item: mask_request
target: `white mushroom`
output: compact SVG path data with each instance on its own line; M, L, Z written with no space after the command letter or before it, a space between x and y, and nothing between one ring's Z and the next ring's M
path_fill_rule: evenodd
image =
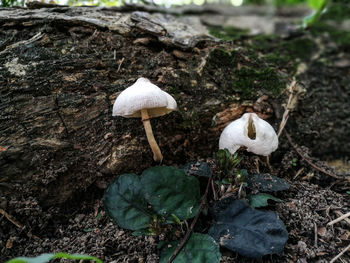
M153 134L150 122L150 118L161 116L171 112L172 111L177 109L177 104L172 96L165 92L145 78L139 78L134 84L120 93L115 102L113 108L113 116L134 117L134 118L141 117L143 122L149 144L152 150L154 160L160 162L163 158L162 154Z
M271 125L267 122L260 118L254 113L245 113L242 117L234 121L227 126L223 131L220 137L219 144L219 148L223 149L227 148L232 155L241 147L246 147L248 152L252 152L259 155L268 156L272 152L276 150L278 146L278 138L276 133Z

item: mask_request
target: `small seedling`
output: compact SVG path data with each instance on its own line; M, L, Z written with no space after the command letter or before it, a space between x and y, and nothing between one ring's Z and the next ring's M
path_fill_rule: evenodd
M214 158L218 168L221 170L226 172L227 173L228 173L234 169L240 162L243 159L239 157L238 158L238 154L231 154L228 149L221 149L216 153L214 154Z

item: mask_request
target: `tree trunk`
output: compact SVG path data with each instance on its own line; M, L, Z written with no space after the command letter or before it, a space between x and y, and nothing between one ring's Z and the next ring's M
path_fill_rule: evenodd
M35 2L28 8L0 9L0 66L1 107L0 150L0 186L4 196L34 198L44 207L67 201L74 192L81 192L94 183L103 188L110 177L125 172L139 172L150 165L154 165L141 120L111 116L112 105L118 93L135 82L138 77L146 77L173 96L178 102L178 111L151 120L155 137L164 155L163 164L180 164L192 159L210 157L218 148L218 139L223 127L247 111L254 111L265 119L276 115L280 118L270 120L277 130L286 96L282 96L293 72L281 69L282 65L272 64L261 59L256 51L240 47L234 42L223 43L209 34L220 20L225 25L247 23L248 11L240 9L223 9L191 7L166 10L154 7L124 8L112 8L43 6ZM286 30L278 19L266 20L249 25L261 32L272 33L271 28L284 36L294 32ZM304 14L303 9L297 15Z
M179 19L167 14L136 11L130 12L114 9L79 7L54 7L37 9L4 9L0 10L1 40L0 64L1 108L0 158L1 182L6 195L15 192L25 197L35 197L44 207L65 201L75 192L84 190L94 182L101 182L109 175L115 175L125 172L138 172L153 164L151 151L146 139L141 120L111 116L112 105L118 93L135 82L138 77L146 77L172 95L178 102L178 111L165 116L151 120L155 135L164 155L164 164L182 163L190 159L211 156L218 148L218 140L222 127L248 110L257 110L263 117L272 116L272 105L266 100L254 103L263 94L273 94L263 83L253 92L243 92L243 87L233 87L233 69L254 63L241 52L224 51L235 47L231 44L223 45L219 50L217 41L209 35L206 27L201 24L198 17L188 16ZM279 80L279 73L272 72L277 82L276 94L282 92L285 86L285 80Z

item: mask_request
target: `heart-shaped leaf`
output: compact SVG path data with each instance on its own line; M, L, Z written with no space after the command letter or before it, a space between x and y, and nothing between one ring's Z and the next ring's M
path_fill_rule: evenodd
M192 176L187 176L183 170L172 167L162 166L153 167L146 170L142 173L141 182L144 189L145 196L148 201L156 212L166 218L170 218L171 214L173 214L181 220L192 218L196 213L199 207L200 201L200 192L198 180Z
M249 188L255 189L260 191L263 192L272 192L281 191L289 189L290 185L283 179L276 176L273 176L269 174L249 174L245 177L245 181L247 182Z
M268 200L272 200L278 202L283 202L282 200L273 196L269 194L262 193L258 193L260 194L251 195L247 197L251 207L255 208L268 206Z
M193 233L184 246L180 252L174 260L173 263L217 263L220 261L221 255L219 251L219 247L212 237L209 236L209 235L197 233ZM161 255L160 263L166 263L169 258L170 258L177 247L179 242L172 242L162 250Z
M282 221L271 211L261 211L253 209L240 200L235 200L231 197L216 202L211 210L211 214L216 222L209 230L209 234L222 246L241 255L253 258L259 258L269 254L277 254L281 253L288 238L288 233Z
M146 201L143 195L143 187L138 176L134 174L124 174L119 176L109 185L104 194L103 201L105 208L110 216L120 227L132 230L139 230L145 228L147 228L152 218L152 212L148 210Z

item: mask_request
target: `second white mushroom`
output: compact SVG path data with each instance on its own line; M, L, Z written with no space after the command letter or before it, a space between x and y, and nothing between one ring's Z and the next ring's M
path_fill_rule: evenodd
M267 156L277 149L278 145L278 138L276 133L272 126L269 123L258 117L258 115L254 113L245 113L242 117L234 121L227 126L223 131L220 137L219 144L219 149L228 149L231 154L233 154L241 147L246 147L248 152L252 152L258 155Z

